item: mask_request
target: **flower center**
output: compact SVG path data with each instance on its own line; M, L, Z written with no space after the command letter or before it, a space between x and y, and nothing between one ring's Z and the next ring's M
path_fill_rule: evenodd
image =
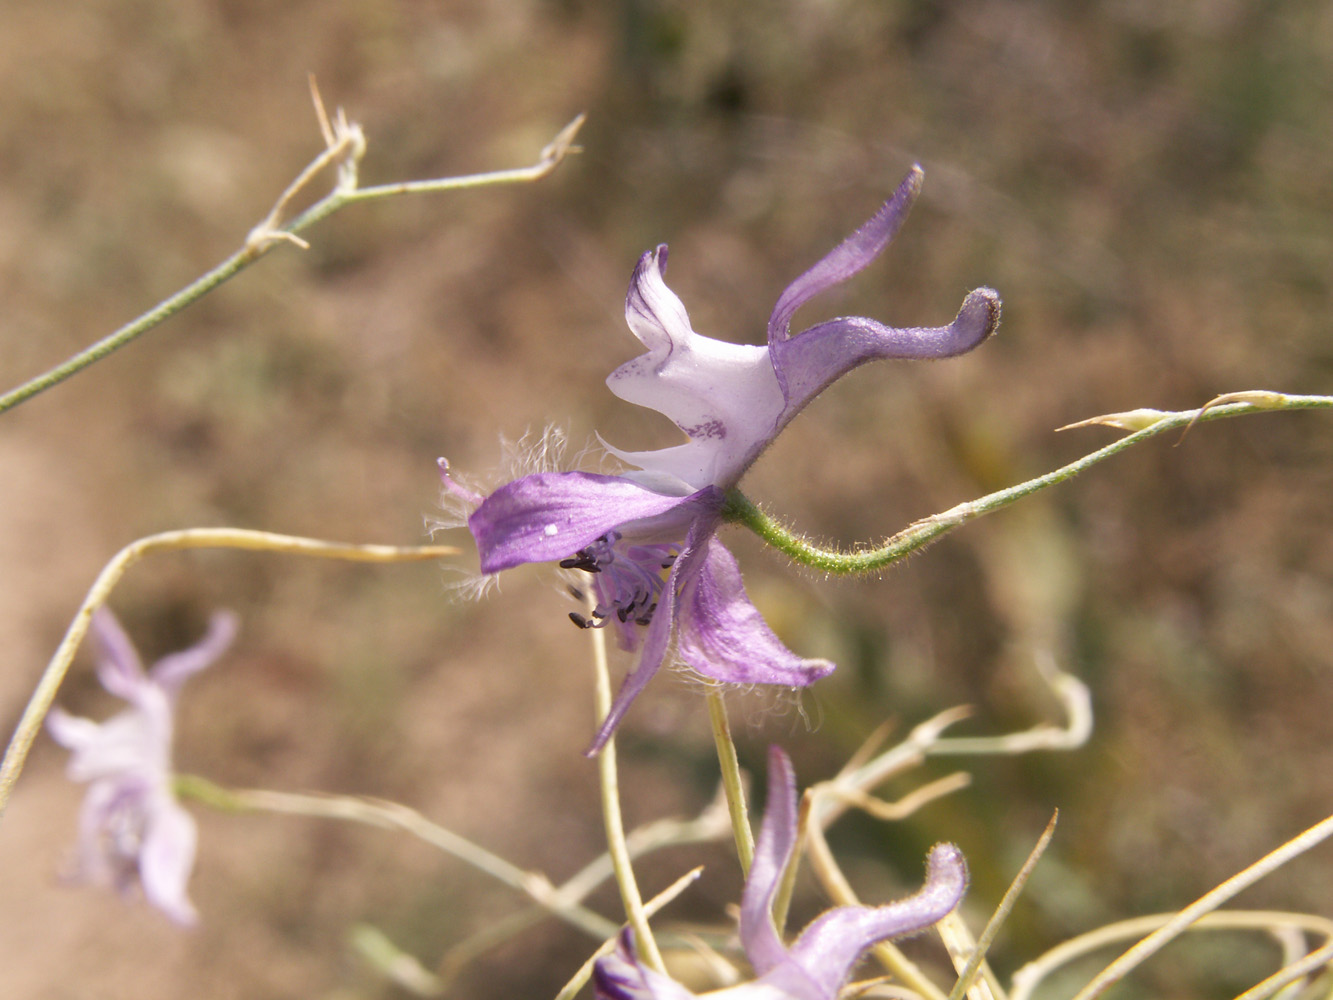
M149 820L146 800L147 791L135 783L118 789L111 801L107 803L100 818L98 829L98 842L103 857L106 861L113 884L123 888L132 880L137 871Z
M679 553L680 545L666 543L642 545L625 544L620 533L613 530L558 564L563 568L582 570L591 574L597 603L590 617L571 611L570 618L579 628L601 628L615 619L623 625L633 624L643 626L650 624L668 573Z

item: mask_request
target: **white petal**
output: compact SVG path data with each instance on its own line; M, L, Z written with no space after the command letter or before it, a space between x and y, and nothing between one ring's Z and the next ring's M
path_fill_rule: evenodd
M630 452L611 449L613 454L641 468L651 477L670 477L694 491L714 484L728 489L771 439L784 406L784 397L765 346L730 344L694 333L680 300L664 285L663 270L665 247L644 256L636 270L627 301L627 321L649 351L615 370L606 382L613 393L628 402L657 410L672 420L690 438L686 444L657 451Z

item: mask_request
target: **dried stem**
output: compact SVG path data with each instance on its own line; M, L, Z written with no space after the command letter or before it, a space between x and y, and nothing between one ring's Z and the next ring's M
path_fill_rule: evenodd
M67 379L169 319L269 253L278 243L289 242L305 248L308 244L296 235L349 204L410 193L434 193L483 186L536 181L548 175L568 154L577 150L573 140L585 117L580 114L544 148L534 166L449 178L415 181L357 189L357 166L367 147L360 126L348 122L339 108L331 125L315 91L315 104L327 146L282 193L267 217L249 233L242 247L204 275L130 322L55 367L0 396L1 414ZM293 198L325 168L337 164L337 178L333 191L285 226L280 221Z

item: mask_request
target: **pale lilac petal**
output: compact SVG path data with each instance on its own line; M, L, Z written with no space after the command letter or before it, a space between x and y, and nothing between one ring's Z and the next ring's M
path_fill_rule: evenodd
M139 857L139 867L145 898L178 924L191 925L197 921L197 914L186 893L186 888L192 869L197 845L197 828L194 820L168 792L159 792L153 801Z
M664 515L678 513L680 532L704 499L700 493L690 497L664 496L623 478L579 472L533 474L505 485L485 499L467 521L480 553L482 572L492 573L524 563L552 561L567 557L628 522L653 518L664 518L664 528L677 520ZM719 503L710 493L708 502Z
M155 663L150 672L151 679L173 699L186 679L208 666L224 653L234 639L238 625L237 615L228 611L220 611L213 614L207 632L197 644L184 650L164 657Z
M847 980L860 956L874 944L895 937L916 933L931 927L955 908L961 900L967 885L967 869L961 853L953 844L938 844L929 853L925 885L919 892L905 899L879 907L853 906L837 908L822 915L805 930L791 948L789 962L802 971L801 978L816 983L820 997L833 998Z
M786 404L778 424L778 430L793 418L811 399L839 377L868 361L888 359L937 359L962 354L979 345L997 329L1000 317L999 294L986 287L969 292L955 320L947 326L934 328L893 328L864 317L840 318L821 323L796 336L773 344L773 360L786 395Z
M711 483L729 489L770 438L784 402L766 347L723 342L694 333L683 306L663 281L667 248L663 245L639 260L627 300L627 319L633 331L650 351L620 366L606 381L612 392L628 402L654 409L671 419L690 439L686 444L656 451L632 452L610 448L611 453L643 469L656 488L673 481L692 491Z
M869 265L891 242L901 227L921 189L924 172L915 164L891 198L865 223L816 264L790 284L779 298L770 317L768 335L770 345L787 339L792 316L800 306L825 290L845 281Z
M96 781L104 778L124 776L142 776L145 781L166 773L170 734L170 720L164 697L157 691L158 711L148 712L138 708L125 711L100 724L93 724L94 732L82 725L75 726L71 732L82 741L78 747L65 743L72 751L66 772L73 781ZM52 730L53 737L63 743L62 737L71 735L70 722L56 722L61 731ZM85 723L89 721L63 717L75 723ZM155 699L145 697L145 703Z
M595 1000L691 1000L695 995L673 980L642 965L638 960L635 948L633 930L627 929L621 933L616 949L596 962L592 976Z
M762 975L787 959L787 951L773 922L772 907L777 891L795 848L798 829L796 781L790 759L778 746L771 746L768 758L768 795L761 828L741 901L740 932L742 946L756 973Z
M701 674L728 683L746 684L759 683L801 688L831 673L835 665L826 660L800 658L777 638L747 596L735 557L717 540L709 538L702 569L686 583L679 620L678 654L683 662Z
M128 701L134 701L139 687L145 683L146 677L142 663L136 650L113 612L105 606L100 606L92 612L91 628L99 643L102 652L97 665L97 675L104 688L111 693Z
M625 307L627 324L638 339L659 361L694 335L685 305L665 283L664 278L668 257L668 247L663 243L653 250L643 254L637 264L627 293Z
M665 658L676 616L679 589L697 572L705 550L705 542L716 528L716 518L700 517L691 525L685 541L672 567L652 620L646 631L638 664L625 679L585 756L593 756L600 752L612 735L632 703L660 668Z
M96 742L101 725L88 719L74 716L57 707L53 707L49 711L45 721L46 727L52 738L64 747L76 753Z

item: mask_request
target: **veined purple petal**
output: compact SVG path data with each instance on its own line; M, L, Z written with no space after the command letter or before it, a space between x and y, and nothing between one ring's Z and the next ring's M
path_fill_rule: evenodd
M757 975L763 975L787 959L787 951L772 918L772 907L777 890L795 848L798 829L796 780L790 760L778 746L771 746L768 758L768 795L761 828L741 901L740 932L742 946Z
M860 956L874 944L890 938L916 933L931 927L958 906L967 886L967 869L961 852L953 844L937 844L928 855L926 881L921 890L912 896L880 907L852 906L835 908L816 919L800 936L790 950L789 961L803 972L802 978L814 982L819 990L817 996L832 999L846 981Z
M149 672L152 680L174 700L185 680L207 667L223 654L233 641L238 627L238 617L230 611L219 611L212 615L207 632L197 644L179 652L167 655L155 663Z
M802 688L831 673L835 665L826 660L801 658L786 647L772 631L747 596L737 562L732 554L717 539L708 539L702 567L684 585L678 623L678 653L682 661L700 674L728 683L747 684L758 683Z
M994 290L980 287L967 295L955 320L947 326L932 328L892 328L865 317L844 317L823 322L794 337L773 344L773 360L786 394L786 404L778 426L783 427L817 394L845 373L869 361L888 359L938 359L966 353L988 338L998 327L1000 316L1000 298Z
M664 532L677 524L682 535L686 524L704 508L721 502L716 490L704 490L687 497L663 495L623 478L579 472L533 474L505 485L486 498L467 521L479 549L482 572L493 573L525 563L551 561L567 558L609 532L632 522L660 518Z
M768 327L769 346L788 338L791 318L800 306L825 290L845 281L869 265L892 241L904 222L921 189L924 174L920 166L914 165L893 195L871 218L817 263L789 285L778 299L771 315Z
M634 700L660 668L664 660L677 615L678 593L699 570L706 544L717 525L716 517L699 517L691 524L685 541L673 565L659 599L657 608L644 638L638 664L625 679L585 756L594 756L602 750Z

